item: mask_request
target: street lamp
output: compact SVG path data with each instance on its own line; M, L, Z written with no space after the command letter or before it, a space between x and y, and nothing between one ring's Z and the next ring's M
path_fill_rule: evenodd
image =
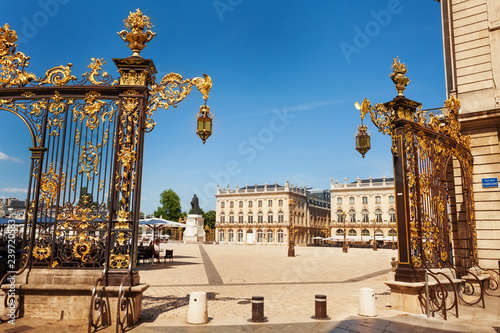
M373 238L373 251L377 251L377 246L375 234L376 230L376 223L375 225L376 220L374 218L373 220L374 235Z
M289 237L288 256L289 257L293 257L295 256L294 243L295 227L293 221L293 217L292 210L295 205L294 199L290 199L289 202L290 220Z
M346 215L345 211L342 211L343 229L343 234L344 238L342 251L343 253L347 253L348 251L346 236L346 224L345 226L346 220Z
M363 158L368 151L371 147L370 142L370 136L366 126L363 123L363 118L361 118L361 124L358 128L358 131L356 135L356 150L361 153ZM361 110L361 107L357 101L354 106L359 110Z

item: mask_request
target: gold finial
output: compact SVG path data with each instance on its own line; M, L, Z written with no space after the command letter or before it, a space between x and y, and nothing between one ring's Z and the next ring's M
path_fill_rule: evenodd
M403 96L403 93L410 81L410 79L405 76L406 72L407 72L407 68L405 64L400 62L398 56L397 58L393 58L393 62L392 67L393 72L389 75L395 84L398 92L398 96Z
M14 53L15 48L16 46L15 42L17 41L17 35L16 31L10 29L9 25L5 22L4 28L0 27L0 57L4 56L9 53Z
M122 30L117 34L126 42L128 42L128 46L133 52L133 56L139 56L142 49L146 46L145 44L150 41L156 34L150 30L153 26L150 21L150 18L142 13L138 8L134 13L130 12L129 16L124 21L125 27L131 30L130 32L126 30ZM148 29L145 31L143 30Z

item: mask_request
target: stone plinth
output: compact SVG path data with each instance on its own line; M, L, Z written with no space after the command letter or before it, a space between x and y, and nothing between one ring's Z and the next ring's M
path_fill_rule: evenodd
M386 281L385 284L391 288L391 308L395 310L407 312L415 314L425 314L425 307L421 305L419 298L420 292L422 289L422 294L425 298L425 282L410 282L390 281ZM440 278L440 283L444 285L449 292L453 293L453 287L449 281L449 280L443 277L443 279ZM438 284L433 278L429 277L429 286L434 286ZM464 280L459 279L451 279L456 286Z
M198 242L205 242L204 222L204 218L200 215L194 214L189 214L186 218L186 227L183 234L183 241L187 243Z
M88 320L93 286L101 274L101 270L49 269L33 269L28 275L24 273L16 278L15 283L16 289L22 296L23 300L20 311L21 316L29 318L39 318L59 320ZM140 318L142 306L142 294L150 286L146 284L138 284L131 287L129 283L123 290L128 291L130 304L127 322L129 326L137 323ZM119 285L112 286L98 286L97 290L103 292L103 300L107 303L108 317L113 325L115 325L118 301ZM10 285L2 285L3 292L8 292ZM2 308L2 312L6 313L6 309Z

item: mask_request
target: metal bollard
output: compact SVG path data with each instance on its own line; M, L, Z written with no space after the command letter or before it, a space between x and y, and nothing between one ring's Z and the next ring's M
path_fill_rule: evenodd
M327 299L326 295L315 295L315 316L312 316L313 319L323 320L327 320L331 318L327 315Z
M253 296L251 301L252 305L252 318L248 321L253 322L266 322L267 318L264 317L264 297L260 296Z

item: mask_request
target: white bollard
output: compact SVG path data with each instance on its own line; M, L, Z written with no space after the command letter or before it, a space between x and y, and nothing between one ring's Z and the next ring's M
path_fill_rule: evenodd
M368 288L362 288L361 287L359 296L358 315L363 316L373 317L377 316L376 309L375 296L374 289Z
M191 292L189 300L189 304L187 318L187 322L190 324L204 324L208 322L207 303L207 297L206 292Z

